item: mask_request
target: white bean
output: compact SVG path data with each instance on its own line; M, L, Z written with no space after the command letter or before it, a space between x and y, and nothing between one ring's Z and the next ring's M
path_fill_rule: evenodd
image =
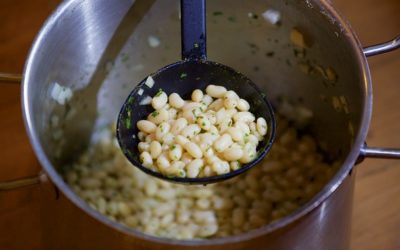
M150 147L150 144L146 142L139 142L138 145L139 152L149 151Z
M186 167L192 160L193 162L193 157L188 153L186 152L182 154L181 161L185 163Z
M223 100L221 99L216 99L215 101L210 104L208 108L212 110L216 111L222 108L223 106Z
M193 157L196 158L201 158L203 155L201 149L200 150L199 146L192 142L189 142L184 145L185 150Z
M193 91L191 97L194 102L200 102L203 98L203 92L199 89L197 89Z
M239 161L240 163L244 163L245 164L250 162L255 159L257 153L256 151L256 147L252 144L247 142L243 148L243 155L241 159Z
M230 118L227 117L227 118L222 121L219 125L219 131L220 133L224 133L226 130L232 126L233 122Z
M147 152L145 151L140 154L140 159L142 163L143 166L148 167L152 167L153 163L153 161L151 155Z
M161 172L164 172L169 166L170 168L170 163L168 159L164 153L162 154L158 157L156 161L157 165Z
M180 161L173 161L171 165L164 170L164 173L168 175L178 176L180 177L184 177L186 176L186 172L183 169L185 165L184 162Z
M147 119L155 124L159 124L163 122L165 122L169 120L169 112L165 109L162 109L154 111L148 115Z
M153 133L156 129L157 128L155 124L153 122L146 120L141 120L137 122L137 126L140 131L147 133Z
M200 116L199 118L198 116L197 123L201 129L208 131L209 130L211 126L211 122L204 116Z
M227 109L234 109L238 105L238 101L239 99L237 95L234 91L227 91L224 96L224 107Z
M239 112L234 115L233 116L233 120L234 118L235 122L245 122L243 123L253 122L255 119L254 115L252 113L245 111L243 112Z
M212 170L216 172L219 175L227 173L230 171L230 166L228 162L224 161L214 161L211 166Z
M158 141L162 141L163 137L169 132L170 128L170 127L169 123L165 122L162 123L157 127L156 132L156 138Z
M223 97L227 90L225 87L216 85L208 85L206 88L206 93L210 96L215 98L219 98Z
M150 152L152 159L156 159L161 154L162 150L161 144L157 141L152 141L150 145Z
M178 118L174 123L172 126L171 131L172 134L177 135L179 134L182 129L186 127L188 123L186 119L184 118Z
M208 177L208 176L212 176L213 172L210 166L205 166L203 169L202 173L204 177L205 176Z
M174 143L175 139L175 136L171 133L167 133L162 139L163 144L166 145L172 145L170 144Z
M174 108L170 108L169 110L168 108L169 118L170 119L175 119L177 115L178 111Z
M239 142L243 140L243 135L242 130L236 127L230 127L225 131L230 134L230 135L234 141Z
M203 167L204 163L205 162L201 159L195 159L188 164L186 168L187 168L187 176L191 178L194 178L198 176L202 167Z
M234 161L230 162L230 167L232 171L238 170L241 166L241 164L237 161Z
M238 101L237 108L238 109L241 111L248 111L250 108L250 104L246 101L247 100L241 99Z
M183 151L182 146L178 144L175 144L171 146L169 153L169 158L174 161L180 160L181 156L182 158L182 153Z
M267 132L267 123L265 119L261 117L260 116L257 120L257 129L258 133L262 136L265 136Z
M230 135L226 133L227 134L224 134L219 138L215 141L213 145L215 149L217 152L221 152L228 148L233 142L232 143L232 139Z
M181 98L179 94L175 93L172 93L169 97L169 104L173 107L179 109L183 107L185 103L185 101Z
M236 161L240 159L243 155L243 150L239 147L230 147L223 151L223 155L225 159L225 160L230 161Z
M180 134L185 137L190 139L194 137L195 136L200 133L201 129L197 124L190 124L182 130Z
M207 106L211 104L213 100L213 98L211 96L207 95L203 95L203 98L201 102L205 104Z
M201 134L200 135L200 141L205 144L210 145L212 145L214 141L218 138L218 135L214 135L210 133L203 133Z
M218 124L223 123L221 122L227 118L227 116L225 108L223 108L219 109L216 113L216 124Z
M215 124L217 119L216 118L216 112L212 110L208 110L205 114L205 115L210 122L211 124Z
M185 137L181 135L177 135L175 138L176 143L182 146L183 147L185 147L183 146L191 141Z
M242 122L236 122L234 126L235 127L241 130L243 134L243 135L250 134L250 129L248 125L246 123Z
M153 108L156 110L163 108L167 103L168 101L168 97L166 93L161 90L159 90L159 92L152 98L152 102L151 103Z
M140 141L144 141L146 136L146 133L145 133L141 131L138 133L138 138Z

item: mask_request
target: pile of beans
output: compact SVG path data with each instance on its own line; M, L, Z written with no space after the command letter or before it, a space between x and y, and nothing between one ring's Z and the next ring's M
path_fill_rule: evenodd
M166 176L173 176L194 178L225 174L238 169L243 165L256 159L258 142L262 141L267 132L267 123L263 117L256 118L250 111L250 106L247 101L239 97L236 92L217 85L208 85L204 92L198 88L191 93L191 100L183 100L179 94L175 93L168 95L160 89L158 93L152 98L151 105L155 110L145 119L137 122L137 126L140 131L138 136L141 141L138 145L142 165Z
M73 190L93 208L111 219L148 234L169 238L180 239L194 239L215 238L240 234L270 223L291 213L312 198L327 183L338 168L338 163L328 164L324 162L322 154L318 152L315 139L308 135L301 135L286 119L278 118L278 128L277 139L268 156L258 165L244 174L228 181L206 186L188 186L169 183L147 175L130 164L122 154L114 137L105 138L87 151L72 165L67 167L64 177Z

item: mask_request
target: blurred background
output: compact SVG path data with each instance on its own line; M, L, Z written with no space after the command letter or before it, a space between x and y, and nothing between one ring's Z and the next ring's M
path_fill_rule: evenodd
M357 250L379 249L384 250L400 249L400 179L400 161L390 160L367 160L358 166L353 215L352 236L352 249ZM0 72L21 73L29 49L36 34L47 17L61 1L53 0L0 0ZM400 147L400 82L400 50L394 52L369 59L374 89L374 108L371 126L368 137L369 146ZM26 176L32 176L38 173L40 166L34 155L26 135L22 119L20 104L20 85L11 83L0 85L0 181L10 180ZM39 205L40 191L38 187L33 186L20 190L0 193L0 249L41 249L42 236L40 229ZM334 0L334 5L350 23L364 46L370 45L388 40L400 34L400 0Z

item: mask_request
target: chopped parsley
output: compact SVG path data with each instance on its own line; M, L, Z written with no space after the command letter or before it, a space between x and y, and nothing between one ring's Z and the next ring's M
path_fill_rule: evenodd
M131 123L131 119L129 118L125 120L125 127L129 129L130 129L132 124Z
M213 14L215 16L219 16L223 15L223 12L221 11L214 11Z
M124 62L128 61L129 59L129 55L124 53L122 53L121 56L121 61Z
M272 51L268 52L266 54L267 57L273 57L275 53Z
M159 115L159 111L153 111L151 114L152 117L157 117L155 116Z
M233 16L229 16L231 17L228 17L228 21L233 22L237 21L235 20L237 19Z
M160 88L154 97L156 97L160 96L163 92L162 88L161 90Z
M180 78L182 79L187 77L187 73L184 72L180 74Z

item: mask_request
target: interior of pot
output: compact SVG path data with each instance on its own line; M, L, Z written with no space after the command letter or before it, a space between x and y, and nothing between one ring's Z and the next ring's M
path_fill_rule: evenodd
M134 86L146 76L165 65L180 60L180 34L179 1L175 0L143 1L137 0L133 4L129 1L76 1L66 2L49 21L37 41L27 66L26 87L28 113L33 115L28 118L33 133L37 135L45 155L54 166L62 166L64 162L73 161L94 139L91 134L115 122L121 106ZM303 113L322 149L333 159L344 159L349 152L361 125L365 93L364 81L357 55L342 28L314 1L235 0L214 0L207 2L208 59L231 66L250 78L264 91L276 107L281 106L282 100L301 109L282 108L286 115ZM280 15L279 23L273 24L261 14L268 10L277 10ZM290 38L294 31L304 35L306 45L304 49L294 44Z

